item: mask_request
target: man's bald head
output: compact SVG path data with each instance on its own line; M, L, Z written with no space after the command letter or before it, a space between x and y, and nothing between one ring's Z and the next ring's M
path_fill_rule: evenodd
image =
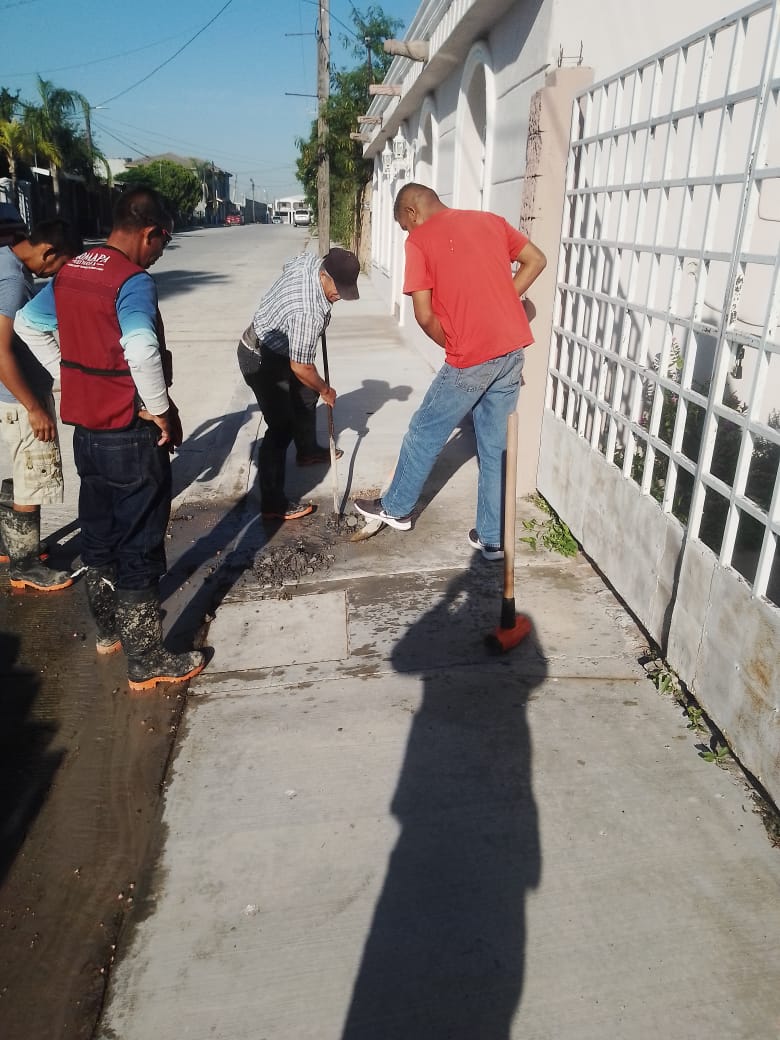
M441 201L435 191L426 185L412 182L403 186L396 196L394 207L394 218L404 228L405 214L412 212L413 218L412 227L421 223L435 212L447 208Z

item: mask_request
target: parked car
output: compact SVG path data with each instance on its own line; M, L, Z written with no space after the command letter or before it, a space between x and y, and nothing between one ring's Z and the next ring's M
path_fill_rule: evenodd
M281 215L277 214L272 217L272 223L275 224L279 224L283 223Z
M228 214L225 219L225 226L237 225L241 225L242 221L240 214Z
M293 211L293 225L297 227L305 227L310 225L311 221L311 215L308 209L298 209Z

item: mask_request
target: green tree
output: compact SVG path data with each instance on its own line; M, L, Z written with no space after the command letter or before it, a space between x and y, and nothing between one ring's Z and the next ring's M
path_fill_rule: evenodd
M371 4L363 15L353 7L351 19L356 31L348 36L342 36L342 41L361 62L351 70L336 70L331 73L330 94L326 109L328 129L325 145L330 165L331 230L333 239L354 248L360 237L360 216L363 193L372 176L373 163L363 159L361 143L350 140L349 134L357 130L357 117L365 112L370 101L368 87L370 83L383 78L393 58L382 50L384 40L393 36L402 25L401 21L385 14L381 7ZM317 211L317 173L319 165L318 124L314 121L308 138L295 140L298 148L297 175L312 208Z
M22 121L32 145L34 159L44 158L49 163L56 210L60 213L60 171L64 169L84 175L89 181L93 177L95 159L105 160L101 153L94 148L87 134L90 107L86 98L79 92L56 86L53 82L37 76L38 101L34 104L21 103L24 110ZM81 112L85 123L83 131L77 124L77 116Z
M37 85L39 103L25 106L24 122L33 143L34 152L47 158L49 163L56 210L59 214L61 208L59 171L66 163L63 147L71 126L70 120L75 112L76 102L69 91L57 87L50 81L37 76Z
M28 103L4 87L0 87L0 125L4 127L2 149L5 154L11 176L15 176L17 160L36 166L41 161L49 162L55 196L59 196L59 171L63 169L85 176L88 182L93 181L95 161L102 162L106 172L106 179L110 181L110 172L106 158L92 143L90 129L90 105L86 98L78 92L55 86L52 82L38 77L37 84L38 100L34 103ZM83 128L79 123L79 113L83 118Z
M139 165L116 176L115 180L120 183L149 187L159 192L165 200L177 224L187 224L191 218L195 207L202 197L202 189L201 182L196 172L172 161L163 159Z
M17 178L17 161L33 162L33 149L30 136L24 124L15 119L0 119L0 151L4 156L8 165L10 179L15 189Z
M0 87L0 122L10 122L16 117L19 104L19 92L12 94L6 87Z

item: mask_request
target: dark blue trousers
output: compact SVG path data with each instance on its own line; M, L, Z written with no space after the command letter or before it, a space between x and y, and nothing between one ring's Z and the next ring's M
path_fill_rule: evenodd
M81 481L79 500L79 520L81 528L82 559L89 567L102 567L113 563L117 569L117 588L135 590L154 587L166 569L165 536L170 515L171 497L171 476L170 457L166 448L156 446L160 435L156 424L141 421L130 430L92 431L79 426L74 429L74 459Z

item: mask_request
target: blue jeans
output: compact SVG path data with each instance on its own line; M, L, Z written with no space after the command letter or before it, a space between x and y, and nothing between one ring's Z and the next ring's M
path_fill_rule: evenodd
M83 562L90 567L103 567L115 563L117 570L117 588L138 590L156 587L159 577L166 571L165 536L171 505L171 478L170 457L166 448L157 446L159 431L155 424L140 420L134 428L125 430L93 431L77 426L74 430L74 458L80 478L79 509Z
M392 516L401 517L411 513L438 456L453 430L468 412L472 412L476 437L479 474L476 525L478 537L485 545L501 545L503 454L505 450L507 417L516 408L524 359L524 350L520 349L507 355L462 370L445 363L436 375L411 423L402 443L396 470L389 489L382 497L383 508Z

